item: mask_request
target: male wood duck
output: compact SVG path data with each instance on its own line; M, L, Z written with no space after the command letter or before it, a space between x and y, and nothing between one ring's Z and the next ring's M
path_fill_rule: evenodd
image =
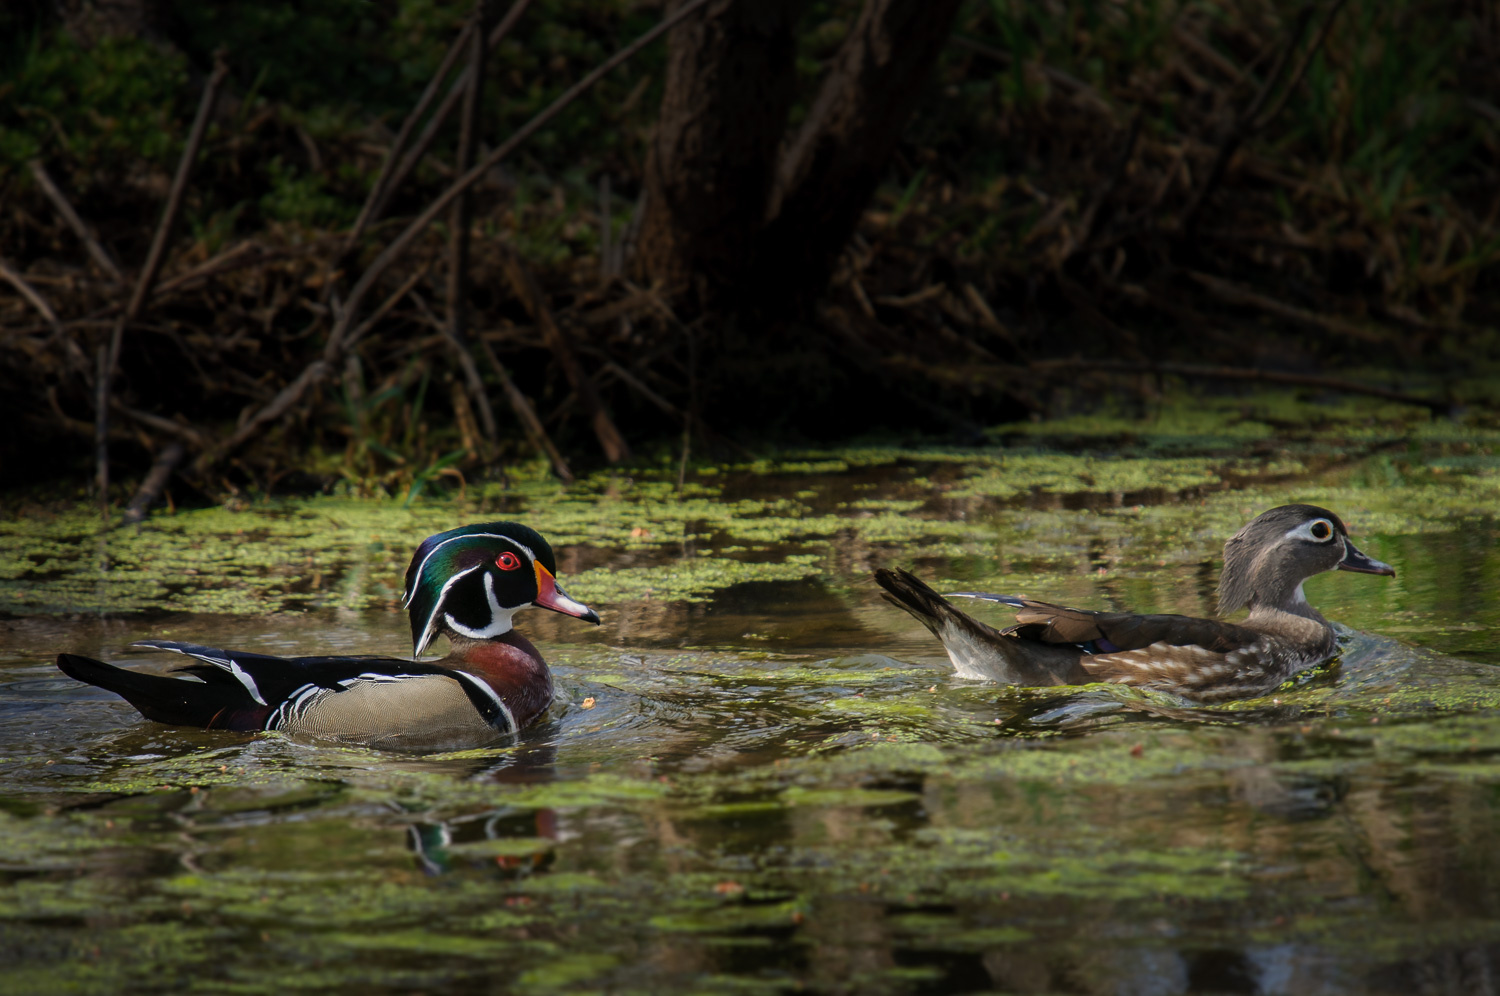
M81 656L60 654L56 663L67 675L121 695L148 719L172 725L240 731L277 730L340 742L409 750L453 750L488 745L527 726L548 708L554 695L550 670L535 647L512 628L513 615L533 605L599 624L596 612L569 597L556 582L556 560L548 542L535 530L511 521L469 525L430 536L419 546L406 573L403 604L409 611L416 657L437 637L447 636L451 649L445 658L428 662L373 656L278 657L165 641L141 641L133 646L178 652L197 659L181 668L202 680L192 681L127 670Z
M875 579L885 590L884 598L913 615L942 642L959 676L1028 686L1109 682L1142 686L1208 702L1267 693L1298 672L1328 659L1337 651L1331 625L1304 599L1303 582L1316 574L1336 570L1394 576L1395 569L1360 552L1349 540L1344 523L1333 513L1317 506L1294 504L1271 509L1246 524L1226 544L1218 595L1221 616L1248 607L1249 615L1239 623L1177 615L1147 615L1074 609L1007 595L960 591L954 595L988 600L1016 608L1016 624L1001 632L967 616L906 570L877 569Z

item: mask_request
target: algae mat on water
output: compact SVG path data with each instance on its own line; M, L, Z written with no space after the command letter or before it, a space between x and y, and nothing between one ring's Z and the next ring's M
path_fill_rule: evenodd
M1282 400L1166 410L1150 423L1097 419L1055 422L1011 435L1004 445L980 448L868 448L806 454L733 467L700 467L680 490L664 468L598 473L570 489L536 477L473 489L464 499L407 506L397 501L333 497L240 501L222 507L153 515L145 526L98 535L96 515L88 506L17 507L0 522L0 614L115 613L149 610L257 614L320 608L394 608L409 553L428 534L465 522L517 517L550 537L577 597L607 605L640 600L691 604L742 582L818 578L847 584L850 562L915 552L1036 591L1076 574L1081 557L1140 577L1167 563L1204 563L1243 521L1267 506L1295 498L1333 506L1362 533L1402 538L1493 520L1500 503L1500 428L1426 419L1394 406L1308 406Z
M1223 402L1213 417L1167 410L1153 423L1095 419L1013 431L985 449L851 449L696 471L677 495L670 470L599 474L568 492L537 480L432 505L308 498L162 515L110 539L111 572L99 575L91 512L55 510L0 522L0 794L0 992L781 992L912 993L1465 992L1500 969L1500 685L1498 681L1500 438L1490 427L1413 420L1376 406L1301 407ZM507 748L421 758L148 725L116 699L58 677L48 658L59 649L114 655L128 640L166 634L274 651L393 651L405 637L397 592L410 548L431 531L491 516L526 520L553 539L570 592L604 611L599 631L539 612L518 618L553 660L561 699L551 717ZM931 638L862 580L872 565L902 563L935 580L1097 605L1203 613L1211 608L1219 545L1250 514L1288 500L1314 500L1344 514L1362 548L1398 566L1397 579L1327 575L1308 583L1308 598L1343 625L1341 658L1260 699L1206 708L1119 688L1011 689L954 680Z
M1402 979L1435 975L1457 993L1463 967L1493 956L1492 904L1500 873L1481 839L1500 822L1500 775L1472 743L1495 744L1499 730L1486 718L1441 739L1388 730L1143 724L1039 743L972 734L943 742L850 741L752 768L618 758L609 774L570 763L583 729L566 722L508 753L427 762L309 748L274 739L213 748L163 736L150 746L95 740L83 755L57 759L75 769L22 792L11 782L0 828L8 850L0 896L7 966L0 992L509 991L1200 992L1224 972L1245 980L1235 991L1403 992ZM146 746L175 755L169 763L124 753ZM945 706L980 711L980 699Z

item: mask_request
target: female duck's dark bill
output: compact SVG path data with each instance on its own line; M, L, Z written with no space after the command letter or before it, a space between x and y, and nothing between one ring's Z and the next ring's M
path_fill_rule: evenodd
M545 608L599 625L601 620L594 610L572 599L557 585L555 577L538 561L534 563L537 580L538 594L532 604L537 607Z
M1336 569L1354 572L1390 576L1395 576L1395 569L1386 563L1374 559L1364 554L1345 538L1345 555L1343 560L1337 565Z

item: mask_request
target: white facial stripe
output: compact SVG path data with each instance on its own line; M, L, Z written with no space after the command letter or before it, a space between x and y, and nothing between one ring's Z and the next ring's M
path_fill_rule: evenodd
M455 632L468 638L477 640L494 638L509 632L513 627L511 616L515 610L503 610L502 614L492 619L491 623L483 628L475 629L466 626L459 622L450 614L445 614L445 620L448 626Z
M530 560L535 561L535 555L530 549L511 538L500 534L490 533L472 533L453 537L438 544L424 557L413 576L412 587L410 591L404 593L402 608L408 608L414 596L417 584L423 576L428 563L438 550L449 543L474 538L491 538L501 540L510 544L525 553Z
M491 621L487 626L477 629L470 628L460 623L450 614L444 613L445 622L456 632L472 639L488 639L502 635L512 629L512 616L515 609L503 609L499 604L493 588L493 575L485 573L483 577L486 596L491 613Z
M430 613L414 654L419 657L435 635L434 631L436 624L438 611L444 603L448 591L457 581L476 570L480 569L484 565L480 564L469 568L454 575L445 583L436 600Z

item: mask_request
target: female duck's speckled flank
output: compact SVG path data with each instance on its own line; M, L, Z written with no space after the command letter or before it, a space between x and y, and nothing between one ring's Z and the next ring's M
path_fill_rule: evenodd
M439 635L450 639L450 653L439 661L419 662L377 656L276 657L166 641L142 641L134 646L174 651L197 659L181 668L203 680L195 681L136 672L80 656L59 654L58 667L70 676L120 694L148 719L168 724L230 730L279 730L347 743L411 750L453 750L487 745L525 727L546 710L554 696L551 673L537 649L511 626L515 612L535 605L599 624L597 613L569 597L556 582L556 562L548 542L532 528L506 521L463 526L430 537L419 546L405 575L404 603L409 611L416 657Z
M1150 687L1206 702L1267 693L1296 673L1330 658L1336 652L1335 631L1304 599L1302 582L1318 573L1339 570L1394 576L1394 569L1361 553L1349 540L1345 526L1333 512L1315 506L1296 504L1270 509L1243 527L1226 543L1218 596L1221 615L1248 607L1248 617L1240 623L1184 616L1099 612L1063 607L1014 596L969 592L952 594L994 601L1016 608L1016 624L1001 632L966 615L906 570L877 569L874 576L892 603L912 614L942 642L960 677L1029 685L1111 682Z

